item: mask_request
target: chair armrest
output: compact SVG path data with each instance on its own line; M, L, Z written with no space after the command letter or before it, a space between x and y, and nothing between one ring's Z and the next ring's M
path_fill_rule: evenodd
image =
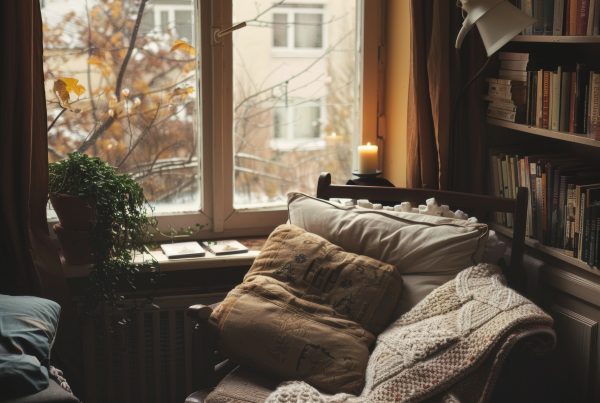
M214 323L209 320L213 310L218 304L208 306L200 304L196 304L187 308L186 315L193 320L192 347L192 386L196 389L215 387L219 377L216 371L219 361L217 349L218 329Z
M186 311L187 316L197 321L208 322L208 320L213 311L213 307L219 304L214 304L210 306L205 305L201 304L197 304L188 307Z

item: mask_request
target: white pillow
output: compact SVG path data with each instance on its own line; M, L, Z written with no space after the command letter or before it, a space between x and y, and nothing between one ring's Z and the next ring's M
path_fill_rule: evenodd
M401 305L403 312L413 306L435 288L449 280L462 270L481 261L488 234L488 227L484 224L458 219L404 212L366 209L350 206L345 206L299 193L289 193L288 198L289 222L323 237L347 251L368 256L395 265L405 280L405 290L402 298Z

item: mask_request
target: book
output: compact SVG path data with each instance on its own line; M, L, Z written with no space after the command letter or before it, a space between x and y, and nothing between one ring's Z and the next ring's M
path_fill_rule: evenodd
M596 0L590 0L589 3L589 10L587 24L587 30L586 35L590 36L595 34L594 33L594 25L596 17L596 10L598 6L598 1Z
M588 16L590 8L590 0L578 0L578 11L576 23L576 35L587 35L587 28Z
M236 240L219 240L215 241L206 241L202 243L203 247L207 249L210 252L218 256L222 255L226 255L244 253L248 253L248 248L238 241Z
M512 52L502 51L498 53L498 56L499 60L511 60L528 61L530 57L529 53L517 52Z
M571 73L562 71L561 77L560 104L559 129L559 131L563 132L567 132L569 127L569 121L570 91L571 85L570 81L571 77Z
M529 63L527 60L500 60L500 67L501 69L517 71L526 71Z
M565 7L565 0L554 0L554 6L553 35L558 36L563 35L563 23Z
M523 84L526 82L527 78L527 72L525 71L508 70L504 69L499 69L499 78L502 79L511 80L523 83Z
M205 251L199 243L194 241L195 242L164 243L160 245L161 249L166 256L170 259L182 258L199 257L205 256Z
M516 120L516 112L514 111L509 111L505 109L500 109L495 107L489 106L488 105L487 112L487 116L491 118L503 120L511 122L515 122Z
M550 128L551 130L558 131L559 129L560 108L561 98L560 94L561 88L562 69L560 65L556 71L551 73L551 89Z
M590 80L589 101L588 114L587 118L588 120L587 131L588 137L596 140L600 140L600 72L592 72Z
M540 127L545 129L549 129L550 107L549 102L550 104L550 91L551 87L550 83L551 79L551 71L543 71L543 81L542 112L542 124Z

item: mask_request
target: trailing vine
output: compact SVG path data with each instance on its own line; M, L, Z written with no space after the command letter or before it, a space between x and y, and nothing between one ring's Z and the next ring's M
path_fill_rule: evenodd
M105 301L111 308L126 309L124 292L136 292L142 282L147 282L151 290L154 288L159 275L157 262L153 259L135 260L136 254L146 252L145 245L150 239L151 235L148 229L156 225L154 217L149 212L153 211L145 198L142 187L127 175L118 173L115 168L98 158L75 152L68 155L66 159L49 164L49 193L77 196L87 199L95 212L95 220L91 230L92 234L91 239L94 256L93 269L89 276L90 284L86 306L88 311L94 310L100 302ZM151 293L145 297L151 302Z

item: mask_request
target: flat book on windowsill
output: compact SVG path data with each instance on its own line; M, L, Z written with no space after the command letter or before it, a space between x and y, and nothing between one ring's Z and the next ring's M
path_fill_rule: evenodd
M203 247L197 242L181 242L179 243L166 243L160 245L161 249L166 256L170 259L185 258L197 257L201 257L205 256L205 251Z
M212 253L218 256L223 255L246 253L248 252L248 248L236 240L219 240L217 241L207 241L202 243L202 246Z

